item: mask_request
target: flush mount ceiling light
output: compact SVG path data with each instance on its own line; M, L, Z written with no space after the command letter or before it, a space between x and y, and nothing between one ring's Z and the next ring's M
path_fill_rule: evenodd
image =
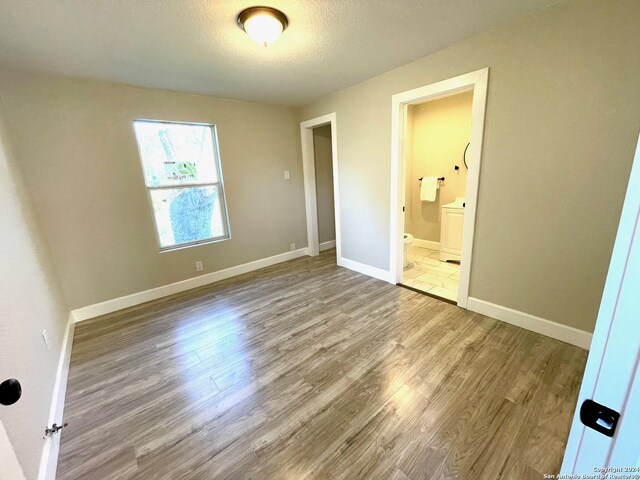
M266 47L272 44L277 40L288 25L288 18L280 11L270 7L257 6L248 8L244 10L238 15L237 20L238 25L242 29L256 42Z

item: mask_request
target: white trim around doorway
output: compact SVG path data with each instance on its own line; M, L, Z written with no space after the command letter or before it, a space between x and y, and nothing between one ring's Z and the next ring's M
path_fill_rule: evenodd
M463 228L462 259L457 303L459 307L467 308L477 205L478 189L481 164L489 70L486 68L432 84L396 94L392 96L391 167L390 270L391 279L398 283L402 283L403 267L403 246L404 216L402 211L405 195L405 176L406 168L403 155L404 143L404 134L406 110L409 105L422 103L473 89L472 118L469 157L469 169L467 178L465 215Z
M342 266L344 262L341 253L340 205L339 196L338 158L337 143L337 125L336 112L300 122L304 184L308 247L308 255L313 256L318 255L321 249L319 244L318 229L317 204L314 145L313 140L313 128L331 124L333 177L335 223L335 231L336 237L335 241L337 264Z

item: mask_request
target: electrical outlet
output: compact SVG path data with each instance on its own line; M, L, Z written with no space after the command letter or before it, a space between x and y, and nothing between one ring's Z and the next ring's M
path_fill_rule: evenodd
M290 245L290 249L291 251L295 251L296 249L296 245L295 243L291 243Z
M290 178L290 174L289 170L285 170L284 173L284 178L285 180L289 180Z
M48 333L46 329L45 328L42 332L42 336L47 349L49 349L51 348L50 343L50 341Z
M199 271L203 271L203 262L201 261L196 261L196 271L201 272Z

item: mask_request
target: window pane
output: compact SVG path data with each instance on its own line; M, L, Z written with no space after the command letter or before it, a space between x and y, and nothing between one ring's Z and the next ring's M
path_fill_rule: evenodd
M216 185L211 187L177 188L154 190L150 190L161 248L197 241L222 237L226 235L222 214L219 189Z
M214 183L218 182L212 134L212 130L210 126L142 121L135 121L134 126L143 166L145 182L148 187L154 187L172 185Z

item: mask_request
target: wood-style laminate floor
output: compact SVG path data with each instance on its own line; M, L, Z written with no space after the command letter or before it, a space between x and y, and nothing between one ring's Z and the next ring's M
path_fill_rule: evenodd
M586 357L583 350L336 266L333 250L314 258L305 257L77 325L72 354L65 413L69 426L63 430L57 479L281 479L480 479L537 480L559 469Z

